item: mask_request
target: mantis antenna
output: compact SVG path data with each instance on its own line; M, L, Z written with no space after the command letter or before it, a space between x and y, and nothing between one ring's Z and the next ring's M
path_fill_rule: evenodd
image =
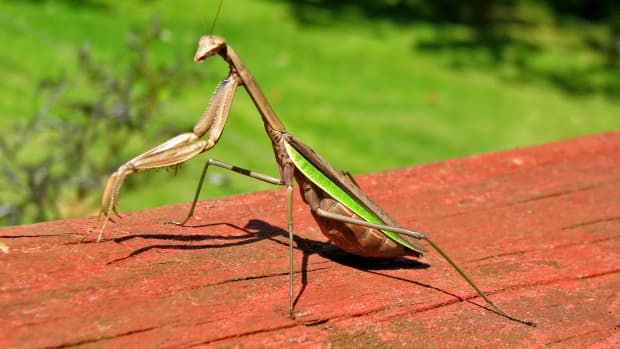
M218 6L218 7L209 32L211 36L213 34L216 23L219 16L219 14L223 4L223 0L220 0Z

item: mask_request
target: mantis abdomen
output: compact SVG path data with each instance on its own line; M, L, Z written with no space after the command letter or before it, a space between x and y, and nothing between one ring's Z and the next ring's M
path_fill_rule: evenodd
M324 235L334 244L347 252L364 257L387 258L403 256L411 256L420 257L421 254L409 249L387 237L383 232L377 229L325 218L316 213L319 208L325 211L358 220L363 219L341 203L334 199L304 177L298 174L296 178L299 185L301 194L304 200L312 209L312 214Z

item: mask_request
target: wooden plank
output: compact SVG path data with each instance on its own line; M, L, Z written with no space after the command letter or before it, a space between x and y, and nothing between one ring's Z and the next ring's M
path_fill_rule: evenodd
M620 277L620 132L612 132L550 144L433 163L357 177L363 189L405 226L428 233L508 312L538 322L538 328L526 327L490 312L465 282L433 250L425 257L430 266L409 259L370 260L349 256L327 243L298 196L295 200L296 246L296 320L287 317L287 248L284 192L280 189L201 202L189 227L179 228L162 223L183 216L189 205L185 203L126 213L118 224L111 224L102 243L77 243L84 232L95 222L94 217L51 222L0 229L0 245L9 250L0 254L0 347L58 347L91 346L116 347L254 346L457 347L617 347L620 343Z

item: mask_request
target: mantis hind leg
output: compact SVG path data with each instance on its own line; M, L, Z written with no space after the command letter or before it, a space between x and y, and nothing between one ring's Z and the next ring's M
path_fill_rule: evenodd
M535 326L535 323L530 321L517 318L507 313L492 301L488 297L458 265L435 242L422 233L408 230L406 229L368 222L363 220L353 218L333 213L319 208L316 210L317 214L325 218L336 220L343 222L350 223L372 228L391 231L400 234L408 235L417 239L425 240L451 265L472 287L479 295L501 315L507 318L524 324L530 326Z

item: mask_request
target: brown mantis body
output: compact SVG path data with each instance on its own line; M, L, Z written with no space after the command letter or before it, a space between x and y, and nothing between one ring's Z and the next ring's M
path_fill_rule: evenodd
M247 170L210 158L204 167L194 201L186 218L181 222L171 222L179 225L185 224L192 216L208 167L213 165L255 178L272 184L286 186L290 260L289 294L290 298L290 314L293 318L293 238L292 201L294 181L298 182L303 199L310 207L313 215L324 234L336 245L350 253L362 256L383 258L402 256L421 257L427 249L417 240L426 240L454 267L479 294L503 316L529 325L533 323L510 316L493 303L450 258L431 240L424 234L404 229L366 195L349 175L336 169L297 138L289 133L273 111L262 91L235 51L220 36L206 35L199 40L199 47L194 58L196 62L201 62L213 55L219 55L229 64L230 72L217 88L206 111L196 125L192 133L184 133L134 158L118 169L109 179L103 194L101 214L105 217L97 241L102 238L103 232L112 212L116 212L119 191L124 180L128 175L144 170L178 165L212 148L221 137L235 93L239 85L244 86L261 115L265 129L272 143L280 177L276 178ZM208 131L207 140L200 140Z

